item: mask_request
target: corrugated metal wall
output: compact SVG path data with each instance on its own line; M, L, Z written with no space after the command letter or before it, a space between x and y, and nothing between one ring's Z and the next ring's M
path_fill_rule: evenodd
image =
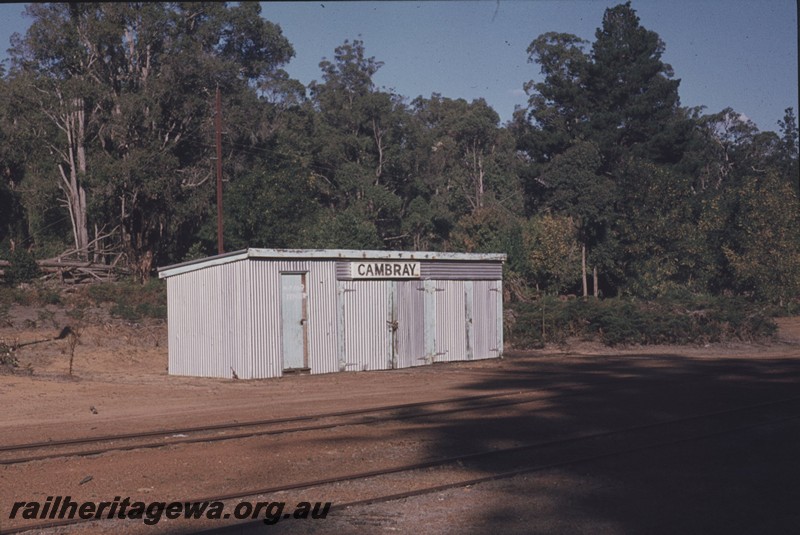
M169 365L169 373L177 375L220 377L232 377L233 371L243 379L251 376L251 359L247 342L249 321L247 261L238 261L192 272L168 279Z
M339 370L337 355L337 307L335 267L334 262L311 262L307 279L308 303L308 324L309 366L312 373L327 373L334 372Z
M474 281L473 286L473 313L475 318L473 322L474 336L474 359L481 359L497 357L502 353L502 346L500 340L502 332L498 333L498 299L502 308L501 292L497 281Z
M280 303L280 278L278 266L272 262L248 260L251 281L250 304L252 310L251 323L250 349L253 356L253 369L252 378L280 377L282 373L282 345Z
M254 357L254 378L282 376L283 365L281 321L280 273L306 273L306 284L308 320L308 363L311 373L326 373L338 371L336 351L337 343L336 314L336 290L334 262L250 260L250 275L252 279L252 309L251 346Z
M488 262L423 261L421 265L421 275L423 279L446 280L487 280L498 279L502 277L502 264L496 262L492 263Z
M424 284L420 281L396 281L394 296L396 313L397 327L395 345L395 360L397 368L405 368L425 364L424 325Z
M434 357L435 362L467 360L465 297L464 281L441 280L435 281L436 285L436 316L435 343L436 351Z
M433 362L492 358L502 354L502 280L337 280L344 262L329 260L284 260L247 258L204 267L167 278L170 374L215 377L232 377L233 371L240 379L278 377L283 373L280 273L305 273L307 308L307 364L312 373L327 373L342 370L378 370L407 367ZM436 262L425 262L422 272L430 274L437 272L446 277L464 276L464 265L474 269L478 265L443 261L441 268L431 268ZM498 276L500 267L498 263L475 275ZM393 333L391 326L394 319L398 329Z
M346 370L350 371L391 369L391 331L388 323L391 319L389 294L392 281L346 281L342 292L344 319L344 354Z

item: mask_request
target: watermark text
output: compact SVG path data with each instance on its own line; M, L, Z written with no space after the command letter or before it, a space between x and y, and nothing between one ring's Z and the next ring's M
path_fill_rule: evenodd
M300 502L293 506L289 505L285 502L240 502L228 510L223 501L178 502L150 502L134 501L129 498L115 497L113 501L94 502L90 501L81 502L73 500L70 496L50 496L44 501L20 501L14 502L8 519L41 520L91 520L120 519L139 520L148 525L158 524L164 518L172 520L183 519L202 519L219 520L223 519L252 520L260 519L267 525L275 524L283 519L325 519L330 509L332 502Z

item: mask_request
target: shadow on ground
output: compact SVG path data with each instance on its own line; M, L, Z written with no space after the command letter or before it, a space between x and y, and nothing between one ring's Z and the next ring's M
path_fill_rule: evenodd
M677 354L652 356L643 354L561 358L507 357L497 369L476 369L470 387L476 394L515 390L540 393L546 400L539 404L514 405L500 410L424 416L414 420L432 427L434 439L427 443L427 457L432 459L519 445L542 444L519 455L476 459L467 463L477 478L522 467L538 468L523 475L388 503L362 506L334 514L324 521L288 521L269 526L254 524L210 531L217 534L252 533L461 533L552 533L667 534L796 533L800 524L800 368L800 358L689 358ZM577 440L577 436L596 435L626 429L631 431Z

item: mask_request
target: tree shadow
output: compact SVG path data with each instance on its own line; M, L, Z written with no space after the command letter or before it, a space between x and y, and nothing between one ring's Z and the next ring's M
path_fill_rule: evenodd
M676 354L654 355L643 354L581 357L510 356L494 365L459 369L468 378L467 386L475 395L514 391L535 396L541 401L453 413L408 408L405 414L416 425L425 426L432 439L422 444L421 459L438 459L495 449L539 444L514 455L475 457L463 463L474 479L488 478L523 466L531 469L526 473L425 495L333 512L325 521L284 521L271 526L253 523L208 531L217 534L274 533L349 533L358 535L379 532L419 533L421 523L429 527L420 533L486 534L571 533L795 533L800 521L800 426L794 417L800 402L768 405L764 403L800 397L800 358L695 358ZM461 408L497 403L495 399L460 401ZM398 428L386 441L403 439L404 429ZM754 423L760 424L732 432L724 431ZM731 410L759 405L749 410Z
M430 457L449 457L458 441L468 441L470 449L485 450L511 444L543 444L525 452L525 466L543 467L528 474L486 484L495 490L478 506L484 508L483 523L499 533L613 532L622 533L795 533L800 522L800 426L795 418L800 404L776 405L739 413L726 411L800 396L800 360L789 358L744 358L698 359L677 355L607 355L559 360L524 357L510 358L504 374L478 378L470 387L477 392L541 389L549 395L543 403L511 406L502 415L470 413L454 418L431 418L441 439L432 443ZM505 465L489 458L469 462L479 474L494 474ZM721 432L754 421L745 417L754 410L766 411L768 423L729 433ZM637 427L636 431L594 439L567 439ZM688 415L716 415L682 422Z

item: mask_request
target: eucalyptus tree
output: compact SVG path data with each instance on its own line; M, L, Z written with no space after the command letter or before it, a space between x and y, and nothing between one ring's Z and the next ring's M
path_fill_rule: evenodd
M578 240L581 245L580 267L583 295L588 296L587 265L587 256L591 249L603 241L612 217L610 213L613 201L618 197L614 182L601 172L602 162L599 149L593 142L578 141L546 165L538 179L547 190L545 205L556 213L566 216L574 223ZM597 297L599 290L597 260L588 259L593 265L593 292Z
M721 247L731 275L730 289L782 305L793 299L800 299L800 212L798 208L800 201L795 185L786 180L777 169L770 169L763 172L748 171L730 192L736 200L727 216L730 226Z
M700 205L699 228L705 234L707 264L712 275L707 286L714 291L734 291L777 302L784 302L800 293L800 272L797 267L800 256L800 229L798 218L798 193L796 127L792 127L794 110L789 109L780 123L782 136L772 132L759 132L754 124L729 107L719 113L703 116L700 120L699 138L696 144L694 159L703 163L697 166L697 198Z
M11 247L12 243L16 246L28 237L30 233L30 228L24 214L21 197L24 186L24 164L29 147L24 141L22 133L18 131L19 126L14 121L12 115L12 104L10 83L0 76L0 244ZM0 66L0 74L2 74L2 66Z
M35 104L39 116L25 118L42 126L42 157L52 161L57 172L50 180L59 183L69 211L76 249L83 255L89 254L90 228L120 228L116 240L142 275L148 274L154 261L174 256L210 204L213 145L213 108L215 88L219 87L229 103L240 101L255 105L247 96L272 80L285 78L279 68L293 56L293 50L278 26L261 18L259 5L252 3L233 5L210 3L110 3L28 4L26 14L34 19L26 35L13 38L11 75L30 89L19 97ZM229 136L235 138L240 125L228 123Z
M800 192L800 180L795 180L800 174L800 136L794 109L790 107L786 109L783 119L778 121L781 133L780 144L780 148L778 154L780 170L783 175L795 185L795 191Z
M325 208L321 213L314 240L317 245L380 248L396 245L405 236L399 235L402 204L401 192L409 178L403 156L405 144L405 105L398 95L376 87L373 78L383 63L367 56L363 41L346 41L334 50L333 60L324 59L320 64L323 79L309 84L310 99L315 109L310 169L320 192L319 200Z
M411 104L415 136L414 165L416 180L408 215L422 229L426 229L433 241L445 247L452 230L461 235L452 245L475 251L499 246L497 233L505 233L504 226L491 223L498 218L509 220L523 215L521 190L514 162L514 141L510 133L499 125L499 116L482 98L468 102L463 99L451 99L434 93L430 98L417 97ZM479 227L482 221L494 230L491 238L473 240L469 238L472 229Z

